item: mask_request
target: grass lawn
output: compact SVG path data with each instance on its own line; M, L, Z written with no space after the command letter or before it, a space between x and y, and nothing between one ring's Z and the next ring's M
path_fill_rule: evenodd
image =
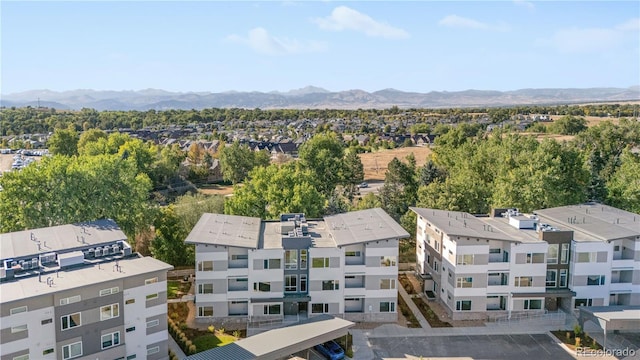
M196 347L198 352L225 345L233 342L237 340L234 336L226 334L221 334L217 332L214 334L210 334L202 335L197 337L192 340L193 343Z
M167 280L167 299L174 299L179 298L188 293L190 287L190 283L184 283L178 280Z

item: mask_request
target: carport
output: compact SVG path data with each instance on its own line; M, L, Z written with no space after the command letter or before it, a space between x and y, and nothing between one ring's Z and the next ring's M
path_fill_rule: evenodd
M231 344L201 352L187 357L186 360L207 360L211 359L224 360L275 360L284 358L295 353L342 336L346 336L349 328L356 325L352 322L327 315L319 315L299 324L267 331L235 342Z
M580 326L584 329L584 323L590 320L599 325L603 329L604 335L604 341L603 348L607 349L607 331L626 330L636 330L640 329L640 306L594 306L592 307L580 307L580 313L578 319Z

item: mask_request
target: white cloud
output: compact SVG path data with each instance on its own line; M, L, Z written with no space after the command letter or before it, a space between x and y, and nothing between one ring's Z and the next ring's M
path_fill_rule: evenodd
M627 21L616 26L616 30L625 31L640 31L640 18L634 18Z
M529 1L523 0L513 0L514 4L524 7L530 10L534 10L535 7L533 3Z
M299 41L294 39L280 38L275 37L269 34L267 30L260 27L249 30L247 37L234 34L227 36L225 40L232 42L247 45L256 52L269 55L277 55L301 53L320 52L326 51L327 47L326 43L317 41Z
M448 27L457 28L461 28L481 30L506 31L510 28L505 24L499 24L495 25L482 22L472 19L459 16L454 14L455 15L449 15L441 19L438 23L439 25Z
M332 12L330 16L322 18L318 18L311 20L315 23L322 29L326 30L335 31L351 30L363 33L371 37L380 37L390 39L400 39L410 37L409 33L403 29L394 27L386 23L377 21L367 15L345 6L338 6Z
M554 48L561 53L595 53L609 51L617 47L629 32L640 31L640 18L634 18L610 28L567 28L556 31L550 38L538 39L535 44L541 46Z

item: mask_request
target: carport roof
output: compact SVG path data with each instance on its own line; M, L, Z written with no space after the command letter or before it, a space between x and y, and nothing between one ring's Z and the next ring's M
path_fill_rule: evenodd
M225 360L252 360L256 359L265 360L278 359L338 337L346 335L347 329L353 326L353 322L327 315L320 315L299 324L267 331L235 342L231 344L201 352L187 357L186 360L206 360L210 359Z
M580 307L580 315L586 315L598 320L600 326L603 327L603 321L606 322L606 328L609 330L614 330L623 327L629 326L629 324L636 324L635 329L640 328L640 306L594 306L592 307Z

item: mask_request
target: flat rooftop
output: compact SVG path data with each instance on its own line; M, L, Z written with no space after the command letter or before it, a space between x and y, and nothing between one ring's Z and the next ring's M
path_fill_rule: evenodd
M533 211L538 215L541 223L548 223L561 230L574 230L574 241L605 241L631 237L632 238L640 236L640 215L606 205L591 203L586 204L572 205Z
M92 284L97 284L114 280L127 278L132 276L159 271L167 271L174 268L170 265L150 257L131 257L118 260L118 264L121 268L121 272L114 271L115 261L102 263L98 265L83 266L59 271L57 275L53 272L42 274L41 281L37 275L0 283L0 304L6 303L22 299L44 295L86 286ZM47 277L53 278L53 285L49 286L46 282Z
M205 213L201 217L187 237L185 242L191 244L212 244L257 249L260 236L262 232L262 226L260 218L231 215Z
M327 216L322 219L308 220L302 225L306 225L312 247L333 247L379 240L395 238L407 238L411 236L383 210L378 208ZM255 249L282 249L283 237L287 238L289 234L282 234L281 225L288 225L288 222L274 221L262 221L258 218L216 214L204 214L184 242L194 244L209 244L222 245Z
M409 233L405 230L383 210L379 208L343 213L325 217L324 219L328 230L338 246L341 246L378 240L394 238L406 238L410 237Z
M70 224L15 232L0 234L0 258L5 259L16 258L40 254L50 252L54 252L113 242L121 240L127 241L127 237L113 220L107 219L84 223Z
M411 207L410 209L427 220L429 222L445 233L449 236L469 237L507 241L524 241L516 237L510 231L506 234L501 219L479 218L469 213L434 209ZM506 221L504 226L510 226ZM518 229L513 228L518 233Z

